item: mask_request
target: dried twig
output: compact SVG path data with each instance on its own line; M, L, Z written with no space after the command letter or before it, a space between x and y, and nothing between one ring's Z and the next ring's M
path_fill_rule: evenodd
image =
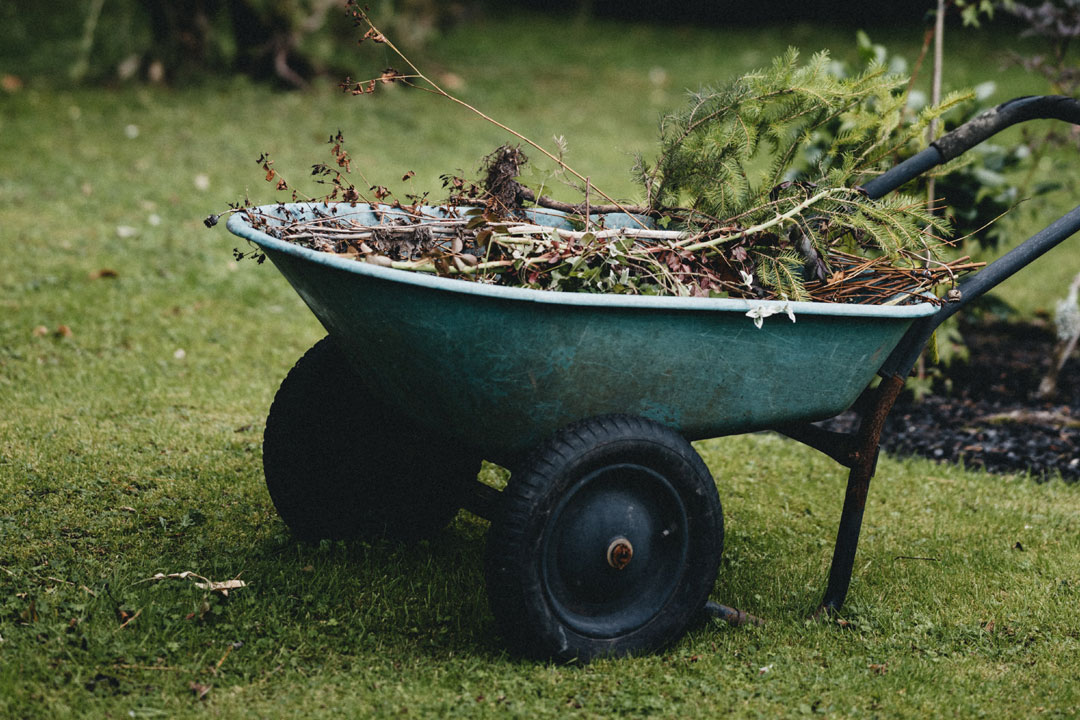
M479 117L533 147L561 168L582 182L588 184L588 179L557 156L523 134L498 121L467 102L449 93L424 73L372 23L366 12L353 0L349 0L349 8L355 18L367 24L369 31L365 36L385 45L407 64L416 78L427 84L432 92L465 108ZM621 212L632 215L631 211L599 188L592 186L595 191ZM407 80L408 76L401 75L395 71L386 71L379 80L384 81ZM387 72L394 73L388 77Z

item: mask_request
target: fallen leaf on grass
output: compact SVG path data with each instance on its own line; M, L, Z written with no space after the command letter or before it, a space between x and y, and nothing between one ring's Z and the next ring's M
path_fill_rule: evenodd
M89 278L93 280L105 278L116 278L119 276L118 272L110 268L102 268L89 273Z
M194 583L197 588L220 592L224 595L228 596L228 590L237 589L246 587L246 582L237 579L219 582L209 581L205 583L198 582Z
M32 335L36 337L44 337L50 334L58 338L67 338L72 337L73 332L69 326L65 325L59 325L55 331L50 331L46 326L38 325L32 331Z
M212 685L204 685L195 681L190 681L189 686L197 700L203 700L212 688Z
M881 664L870 664L869 669L874 673L880 675L886 674L888 665L886 662Z
M169 573L171 574L158 573L142 582L159 581L167 579L192 579L197 581L193 583L195 587L213 592L218 592L227 597L230 590L246 587L246 582L238 579L234 579L223 581L212 581L204 577L190 571L186 571L179 573Z

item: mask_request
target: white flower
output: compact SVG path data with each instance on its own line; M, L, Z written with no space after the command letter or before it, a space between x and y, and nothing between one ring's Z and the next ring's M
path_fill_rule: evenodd
M744 283L748 289L752 287L753 281L753 275L744 271L740 270L740 274Z
M746 316L752 318L755 326L759 329L763 326L763 319L776 313L775 309L761 305L759 305L752 308L746 314Z
M785 302L785 304L782 309L784 310L792 323L796 322L795 314L785 293L781 293L782 296Z

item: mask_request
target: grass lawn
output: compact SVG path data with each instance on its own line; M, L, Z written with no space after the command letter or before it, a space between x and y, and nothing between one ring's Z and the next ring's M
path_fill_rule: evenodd
M259 202L275 198L253 160L265 150L294 184L325 157L325 138L340 127L368 179L387 184L412 168L415 187L437 189L441 172L476 169L479 158L506 139L500 132L429 96L401 91L358 100L323 90L281 94L237 80L187 89L66 89L27 77L24 90L0 96L0 717L644 716L685 717L808 715L843 717L1075 717L1080 711L1080 497L1075 486L974 473L921 461L883 458L871 493L854 582L842 623L803 620L821 596L842 495L844 472L816 452L769 434L719 439L698 446L720 487L728 534L716 599L766 618L764 629L705 624L669 650L654 656L568 667L508 658L493 633L480 568L486 523L463 512L436 542L413 546L295 543L275 514L261 480L260 433L273 393L290 366L323 332L299 298L272 268L232 260L233 236L203 228L201 218L246 195ZM681 102L682 90L764 64L789 44L850 54L851 33L817 26L727 32L611 25L563 27L545 18L492 19L449 35L426 50L426 68L462 79L461 96L536 139L565 135L571 163L613 194L634 195L627 173L633 152L650 152L657 112ZM968 34L948 60L952 85L996 79L999 99L1045 91L1040 82L989 64L1002 39ZM1052 305L1078 268L1076 239L1004 286L1001 292L1026 313ZM152 580L155 574L185 571L219 581L239 576L249 584L224 599L183 579ZM1040 228L1049 210L1031 210L1013 219L1020 236ZM913 58L921 31L877 39ZM357 76L385 60L358 58Z

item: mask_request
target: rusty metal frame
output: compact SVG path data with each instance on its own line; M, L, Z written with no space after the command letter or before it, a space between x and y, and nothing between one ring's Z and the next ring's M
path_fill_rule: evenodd
M876 471L881 433L886 419L904 387L904 377L892 376L882 380L873 390L856 431L850 434L827 431L810 424L797 425L777 428L777 431L824 453L849 469L844 501L825 593L816 614L837 612L844 603L850 584L870 482Z

